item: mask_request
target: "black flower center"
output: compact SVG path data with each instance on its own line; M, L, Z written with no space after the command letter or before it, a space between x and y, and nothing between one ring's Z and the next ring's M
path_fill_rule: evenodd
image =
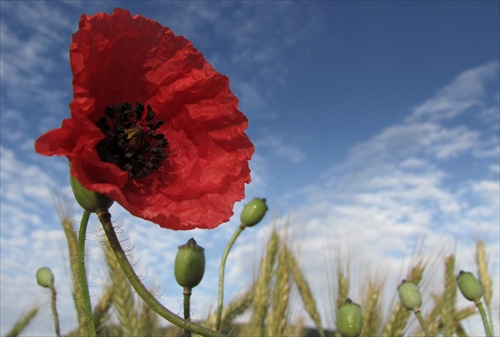
M104 112L106 116L99 119L96 124L106 137L97 144L96 149L101 160L105 162L116 164L120 169L129 173L131 178L139 178L149 176L152 172L160 167L167 157L166 148L168 143L163 134L157 133L157 129L164 123L160 120L153 121L155 113L149 105L147 107L147 112L144 118L144 105L139 103L134 106L129 103L118 103L117 105L107 107Z

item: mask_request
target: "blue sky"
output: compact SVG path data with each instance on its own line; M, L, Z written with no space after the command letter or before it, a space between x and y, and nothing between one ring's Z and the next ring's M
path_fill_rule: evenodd
M81 213L71 199L64 158L46 158L34 153L33 142L40 134L58 126L68 115L72 92L68 53L72 33L77 29L80 15L122 7L156 20L192 41L218 71L231 78L231 87L240 100L240 107L250 120L248 132L257 149L251 164L253 182L247 187L247 198L266 197L272 210L264 223L243 233L228 261L227 300L250 284L274 215L280 229L288 216L291 235L319 300L327 289L324 260L318 257L349 251L354 265L367 265L396 283L409 265L414 246L423 241L422 255L430 257L458 251L458 269L475 271L474 245L477 238L485 241L496 288L499 283L499 176L500 172L499 117L499 3L491 1L395 2L173 2L1 1L1 335L6 333L20 313L35 303L46 307L27 332L31 337L52 334L47 292L35 285L34 274L38 267L50 265L56 276L64 332L76 326L70 295L65 243L52 198L55 191L68 199L76 221ZM237 217L213 231L172 232L132 217L116 205L111 212L131 245L139 273L159 289L160 300L175 311L180 309L181 291L172 280L172 263L178 246L193 236L207 250L208 268L204 281L193 294L197 318L202 318L215 303L218 262L224 246L238 225ZM88 259L91 293L96 299L106 278L99 245L102 234L94 218L89 228ZM327 303L322 304L324 325L334 325ZM497 293L494 304L498 319L499 302ZM242 206L234 207L237 216Z

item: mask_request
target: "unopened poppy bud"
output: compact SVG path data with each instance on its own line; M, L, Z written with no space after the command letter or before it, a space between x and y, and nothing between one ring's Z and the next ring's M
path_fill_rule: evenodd
M178 247L178 252L175 259L174 268L174 272L177 283L181 286L187 288L192 288L198 285L201 281L204 275L205 267L205 259L204 248L198 245L192 237L187 243Z
M70 183L76 200L81 207L87 211L91 212L95 212L98 210L107 210L113 204L113 200L102 194L96 192L90 191L82 186L77 179L70 175Z
M356 337L360 335L362 331L363 327L363 316L361 310L361 308L358 304L354 303L348 298L343 305L339 308L337 316L337 329L340 334L345 337Z
M476 301L480 299L483 295L483 289L480 283L472 273L468 272L460 271L457 280L458 286L463 296L467 299L471 301Z
M420 308L422 304L422 299L421 294L417 285L410 281L403 280L401 284L398 287L398 291L401 302L406 309L414 311Z
M255 198L245 205L241 213L240 220L243 225L251 227L257 224L262 220L266 213L268 209L265 198L259 199L261 198Z
M49 288L53 286L54 280L54 276L50 268L46 267L42 267L37 270L36 275L37 283L41 286L47 288Z

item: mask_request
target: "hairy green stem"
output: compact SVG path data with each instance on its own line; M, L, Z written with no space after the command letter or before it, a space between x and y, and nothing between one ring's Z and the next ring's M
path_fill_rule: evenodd
M189 321L190 319L190 298L192 293L192 289L189 287L184 287L183 293L184 297L183 301L184 309L184 319ZM187 330L184 330L184 336L187 337L191 337L191 332Z
M423 330L426 337L430 337L431 335L426 326L420 310L419 309L415 309L414 312Z
M225 266L228 255L230 250L238 237L245 228L246 226L241 223L237 230L233 235L231 239L228 243L222 257L220 265L219 275L218 298L218 302L216 316L215 330L219 331L221 327L221 321L223 304L224 282L224 278Z
M147 289L142 283L128 260L118 239L111 222L111 216L107 210L100 210L96 212L105 232L109 243L116 257L119 264L127 278L137 293L152 310L173 324L181 328L206 337L223 337L224 335L195 323L181 318L163 306Z
M493 335L491 331L490 326L487 319L487 316L481 301L479 298L475 303L480 312L482 319L485 331L487 337L492 337Z
M68 251L70 259L70 264L73 287L73 297L79 325L78 335L84 337L88 336L88 331L84 327L86 319L84 306L83 305L83 290L78 278L79 273L78 270L78 240L73 223L69 217L70 216L64 215L61 210L61 219L62 225L68 244Z
M85 311L86 320L85 322L86 328L90 337L96 337L96 331L93 319L92 310L85 267L85 249L86 231L91 212L84 210L80 224L78 243L78 278L80 285L82 289L83 300L83 304Z
M56 307L56 291L54 286L50 285L49 287L51 292L51 308L53 316L54 323L55 335L56 337L60 337L60 327L58 313Z

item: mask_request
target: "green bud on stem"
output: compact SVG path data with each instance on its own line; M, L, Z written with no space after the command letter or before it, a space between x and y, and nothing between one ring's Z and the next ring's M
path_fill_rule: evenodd
M470 301L478 301L483 295L483 289L480 283L472 273L468 272L460 271L457 279L457 283L460 290L463 296Z
M362 331L363 327L363 316L361 308L358 304L354 303L348 298L345 302L339 309L337 315L337 329L342 336L347 337L356 337L360 335Z
M102 194L96 192L90 191L81 185L79 181L70 174L70 183L76 200L81 207L85 210L94 213L99 210L108 210L114 202L113 200Z
M46 267L42 267L37 270L36 275L37 283L41 286L46 288L50 288L53 286L54 282L54 276L50 268Z
M411 281L403 280L401 284L398 287L398 291L401 302L406 309L413 311L418 310L422 304L422 299L421 294L417 285Z
M261 199L259 198L255 198L245 205L240 216L241 223L246 226L250 227L256 225L262 220L266 213L268 209L265 198Z
M177 283L184 288L192 288L198 285L201 281L204 275L205 267L205 259L204 248L198 245L192 237L187 243L178 247L178 252L175 259L174 268L174 272Z

